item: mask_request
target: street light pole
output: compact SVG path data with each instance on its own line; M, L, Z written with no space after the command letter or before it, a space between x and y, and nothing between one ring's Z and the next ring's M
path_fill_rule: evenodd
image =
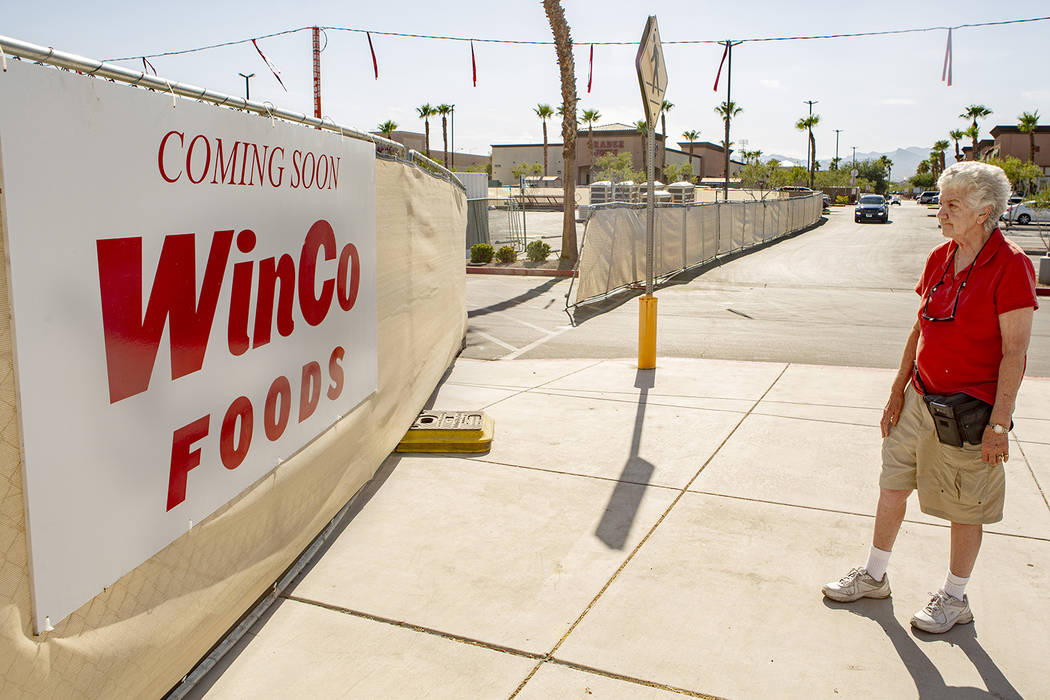
M255 73L247 74L239 73L239 75L245 79L245 97L246 101L250 99L250 86L249 82L250 78L254 77Z
M856 166L856 146L852 146L853 154L852 159L853 163L853 167L855 170Z
M454 113L455 105L452 103L450 112L451 130L451 143L450 166L450 170L454 172L454 155L455 151L454 130Z
M836 141L835 158L836 168L838 167L839 157L839 133L843 130L839 129L835 129L836 137Z

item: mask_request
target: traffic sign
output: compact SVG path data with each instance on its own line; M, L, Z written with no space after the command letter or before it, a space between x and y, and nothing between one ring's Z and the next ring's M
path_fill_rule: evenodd
M636 59L636 68L639 80L647 122L654 125L662 110L667 82L667 74L656 17L650 15L644 29Z

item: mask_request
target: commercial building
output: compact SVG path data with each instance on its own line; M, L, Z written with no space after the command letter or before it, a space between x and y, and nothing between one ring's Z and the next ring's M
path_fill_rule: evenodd
M646 136L633 126L620 123L611 123L590 129L580 126L576 143L575 182L581 185L589 184L594 178L593 163L604 154L630 153L633 170L644 171L645 165ZM663 135L659 130L655 135L655 151L656 179L663 180L662 164L675 165L691 164L694 175L703 178L724 177L724 151L720 145L704 141L691 142L678 142L679 149L665 147ZM534 144L497 144L492 146L492 178L505 184L516 181L513 171L521 164L543 164L544 148L542 143ZM549 142L547 149L547 177L565 177L561 142ZM730 177L737 175L744 164L730 160Z
M1023 161L1030 161L1030 147L1034 139L1034 162L1046 176L1050 176L1050 126L1037 126L1032 136L1022 131L1015 125L997 125L990 130L991 139L983 139L978 142L977 150L979 159L1015 157ZM963 159L969 159L973 146L966 146L962 149Z
M397 130L391 133L387 138L402 144L407 148L426 154L425 139L425 134L414 132ZM455 151L453 160L450 164L453 170L463 171L473 167L488 165L491 158L487 155L473 154ZM431 144L430 159L442 164L445 153L441 147L443 142L440 129L431 129ZM375 135L383 135L378 132L371 132Z

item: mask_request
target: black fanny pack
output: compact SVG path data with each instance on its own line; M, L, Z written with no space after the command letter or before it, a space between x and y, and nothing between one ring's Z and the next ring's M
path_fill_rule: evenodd
M923 393L923 399L933 419L939 441L944 444L961 447L964 441L976 445L982 444L984 431L989 423L993 406L982 400L962 392L945 395L931 394L927 392L916 366L914 374Z

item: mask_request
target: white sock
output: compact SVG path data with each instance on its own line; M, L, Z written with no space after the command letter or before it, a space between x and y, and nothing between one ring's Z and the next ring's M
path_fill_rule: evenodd
M943 589L946 593L959 600L963 599L966 586L970 577L959 577L952 574L950 570L947 573Z
M891 553L891 551L882 550L872 546L870 550L868 561L865 568L869 575L877 581L881 581L885 574Z

